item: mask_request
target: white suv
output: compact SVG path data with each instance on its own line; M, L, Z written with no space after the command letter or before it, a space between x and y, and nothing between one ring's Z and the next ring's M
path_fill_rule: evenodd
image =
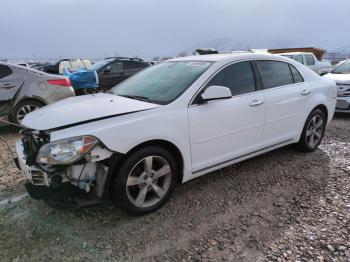
M295 142L301 150L310 152L315 150L322 140L326 126L332 120L336 99L336 86L334 81L320 77L305 66L288 58L272 55L242 53L197 56L172 59L155 65L139 73L112 89L112 94L89 95L70 98L38 110L26 116L22 123L26 128L23 132L24 136L17 144L20 168L24 170L28 181L26 186L31 196L38 199L46 199L62 195L62 188L75 186L104 201L110 200L136 216L157 209L168 200L177 182L183 182L243 160Z

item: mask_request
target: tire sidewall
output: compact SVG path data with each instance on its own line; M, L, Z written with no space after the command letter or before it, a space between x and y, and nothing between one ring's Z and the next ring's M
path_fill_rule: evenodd
M167 150L157 146L147 146L130 154L122 164L119 170L112 180L111 186L111 190L112 202L118 207L120 207L125 210L132 215L142 215L156 210L162 206L167 202L171 195L171 194L175 187L177 175L177 167L173 157ZM148 156L158 156L163 158L167 160L170 166L172 174L171 183L169 188L165 196L159 202L152 206L144 208L137 207L131 203L127 195L126 189L126 185L129 174L132 169L139 161Z
M320 144L321 143L325 133L326 125L326 119L325 115L323 111L319 109L314 109L309 115L304 125L303 131L299 142L298 145L300 150L307 152L311 152L317 149ZM323 120L323 126L322 135L319 142L313 147L310 146L307 141L307 137L306 135L309 124L313 117L317 115L320 116Z

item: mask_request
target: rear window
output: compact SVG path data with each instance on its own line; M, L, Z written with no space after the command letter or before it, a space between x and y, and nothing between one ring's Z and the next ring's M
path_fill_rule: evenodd
M11 68L5 65L0 65L0 79L4 78L8 76L12 73L12 70L10 69Z
M288 63L277 61L257 61L257 64L261 74L265 90L266 89L273 88L275 87L293 84L294 80Z

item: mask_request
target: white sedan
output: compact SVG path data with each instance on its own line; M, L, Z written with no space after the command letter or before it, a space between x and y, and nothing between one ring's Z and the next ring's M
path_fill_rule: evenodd
M336 66L332 72L324 76L325 77L331 79L335 81L337 85L338 91L337 95L338 97L337 99L336 112L349 113L350 113L350 60L347 60L343 62Z
M308 67L315 72L320 75L324 75L332 71L332 66L329 62L325 61L319 61L315 55L313 53L309 52L293 52L289 53L283 53L279 55L284 56L292 59L301 63Z
M175 185L238 162L290 144L296 144L301 151L311 152L317 149L324 135L326 127L333 117L336 100L336 86L334 81L322 78L303 65L287 58L273 55L242 53L195 56L172 59L155 65L137 74L114 88L112 94L87 95L68 99L38 110L26 116L22 123L26 128L23 138L17 142L18 164L25 172L27 180L26 186L30 195L38 199L49 199L69 186L79 187L81 191L94 195L102 201L111 201L134 215L141 215L161 207L170 197Z

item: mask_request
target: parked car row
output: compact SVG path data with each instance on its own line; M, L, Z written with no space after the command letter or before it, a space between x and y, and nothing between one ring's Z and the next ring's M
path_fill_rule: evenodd
M0 116L7 115L8 120L16 124L20 124L25 115L41 107L68 97L88 93L86 89L93 90L92 93L104 90L108 90L126 79L136 73L151 65L151 64L140 59L120 57L111 57L100 61L93 65L89 60L73 59L64 59L52 64L20 64L16 65L3 62L0 63Z
M165 204L170 197L177 183L182 183L215 170L293 143L302 151L311 152L317 149L323 138L327 125L332 119L336 103L337 89L334 81L316 74L300 63L282 56L247 53L215 54L171 59L147 68L113 88L110 94L104 93L68 98L30 113L21 121L24 126L23 138L17 142L18 165L27 177L26 188L32 198L54 201L59 195L68 196L74 189L89 196L89 200L104 202L111 201L134 215L141 215L155 210ZM130 64L141 67L142 61L110 58L94 68L106 77ZM59 78L54 81L65 81Z
M331 72L332 71L332 67L331 63L324 61L319 61L313 53L309 52L294 52L290 53L283 53L279 55L286 57L287 57L296 61L308 67L315 72L320 75L324 75Z

